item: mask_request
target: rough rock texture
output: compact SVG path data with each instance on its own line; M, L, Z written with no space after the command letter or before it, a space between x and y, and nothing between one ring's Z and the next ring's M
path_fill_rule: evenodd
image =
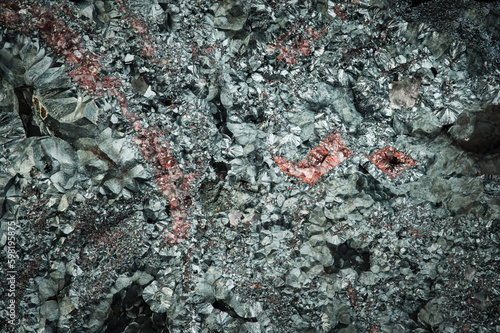
M23 0L3 2L0 8L0 235L2 278L0 282L0 331L8 332L500 332L500 95L498 1L426 1L192 0L47 1Z

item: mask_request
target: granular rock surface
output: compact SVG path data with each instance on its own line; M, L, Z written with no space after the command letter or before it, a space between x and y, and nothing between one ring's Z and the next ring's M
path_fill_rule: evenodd
M0 209L1 231L0 332L500 332L500 45L498 21L499 1L286 0L118 0L81 1L23 0L0 3Z

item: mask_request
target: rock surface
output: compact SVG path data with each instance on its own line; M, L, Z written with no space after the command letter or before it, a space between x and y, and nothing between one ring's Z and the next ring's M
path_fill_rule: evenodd
M454 332L498 332L500 300L500 150L498 1L325 1L206 0L54 1L21 0L0 6L0 239L2 272L6 272L0 290L0 332Z

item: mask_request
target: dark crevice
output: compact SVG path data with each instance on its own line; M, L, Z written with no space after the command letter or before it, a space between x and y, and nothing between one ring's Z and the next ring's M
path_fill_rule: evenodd
M327 245L334 260L334 265L325 267L324 269L327 274L334 274L339 272L340 270L348 268L352 268L358 272L368 271L370 268L370 255L369 251L357 250L351 247L346 243L344 243L337 246L336 245L328 244Z
M13 89L18 102L18 111L25 131L26 137L41 136L42 134L40 129L35 123L33 119L34 114L32 106L31 98L28 97L32 94L29 90L29 88L24 89L18 88Z
M226 126L228 113L227 110L222 103L220 99L220 92L212 101L213 104L216 108L215 112L213 112L213 116L215 121L216 126L220 132L227 135L231 137L233 136L231 132Z
M415 7L416 7L426 2L432 1L430 0L412 0L412 5L410 6Z
M241 316L236 313L234 309L230 306L223 300L217 300L211 304L213 307L219 310L227 313L232 317L237 319L241 319L248 322L257 322L257 318L253 317L247 318Z
M473 153L486 155L487 154L500 153L500 105L491 105L486 107L484 111L477 113L474 126L474 130L467 140L457 140L460 145L463 149L465 151Z
M339 323L335 326L335 329L339 330L345 328L349 327L347 324Z
M418 313L424 308L425 304L421 304L414 312L410 314L410 316L411 320L415 322L418 326L418 327L422 327L421 324L418 319Z
M230 165L226 164L228 163L220 162L215 162L212 158L212 163L210 164L214 167L214 171L223 179L227 176L228 172L230 169Z
M106 328L103 332L109 333L128 332L159 332L166 333L170 331L165 326L167 318L165 314L153 313L149 306L142 297L143 288L136 284L132 285L114 295L112 303L110 307L110 312L106 320Z

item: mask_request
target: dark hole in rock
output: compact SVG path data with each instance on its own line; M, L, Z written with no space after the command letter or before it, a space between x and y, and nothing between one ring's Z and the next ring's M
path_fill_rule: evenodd
M212 303L212 306L217 309L227 313L232 317L235 318L242 319L249 322L257 322L257 318L253 317L247 318L241 316L237 314L235 310L228 304L223 300L216 300L216 301Z
M213 162L213 164L212 164L215 170L215 172L221 176L221 178L225 178L230 168L231 167L227 164L222 162Z
M105 332L111 332L115 333L127 331L128 332L162 332L166 321L166 315L163 313L155 313L153 314L149 306L142 297L142 288L138 285L134 283L124 290L115 294L111 306L111 310L106 320L106 328Z
M220 92L212 101L213 105L216 107L215 110L212 110L213 117L215 121L216 126L219 130L221 133L226 134L231 137L233 137L233 135L231 131L226 127L228 113L226 108L225 107L222 103L220 97Z
M109 315L107 319L107 332L115 332L124 331L129 324L131 320L130 318L127 318L125 310L122 308L126 304L122 304L122 301L120 293L113 295L113 301L111 305L111 310Z
M337 246L331 244L327 244L328 247L334 260L334 264L331 266L324 267L324 271L328 274L337 273L342 269L351 268L359 272L368 271L370 267L370 255L369 251L357 250L351 247L346 243L344 243Z
M338 323L335 327L335 329L339 330L344 328L348 328L349 326L349 325L341 323Z
M489 175L500 175L500 105L490 105L483 111L476 115L473 132L467 140L457 140L457 143L461 146L463 150L472 154L478 165L482 174Z
M431 0L412 0L412 7L416 7L426 2L428 2Z
M426 303L423 303L413 312L410 315L411 321L412 319L415 323L419 324L418 317L418 313L424 308L425 304Z
M53 167L52 166L52 161L50 157L46 155L45 155L43 156L42 156L40 160L41 160L43 166L44 166L43 170L41 170L42 172L47 173L47 174L51 172Z
M451 124L447 124L449 125L443 125L441 128L441 133L447 133L453 125Z
M159 100L160 103L168 107L172 105L173 104L172 100L168 98L160 97Z
M496 153L500 152L500 105L490 105L483 111L477 114L474 127L474 130L471 136L466 140L459 141L460 144L465 151L476 153Z
M395 166L402 164L400 160L395 156L391 156L389 160L389 164Z
M418 265L417 264L413 262L409 262L409 266L413 273L416 274L418 273L419 269Z
M9 8L15 11L16 11L20 10L20 7L13 1L12 1L8 3L7 8Z
M164 2L158 2L158 3L163 10L166 11L168 8L168 3Z

